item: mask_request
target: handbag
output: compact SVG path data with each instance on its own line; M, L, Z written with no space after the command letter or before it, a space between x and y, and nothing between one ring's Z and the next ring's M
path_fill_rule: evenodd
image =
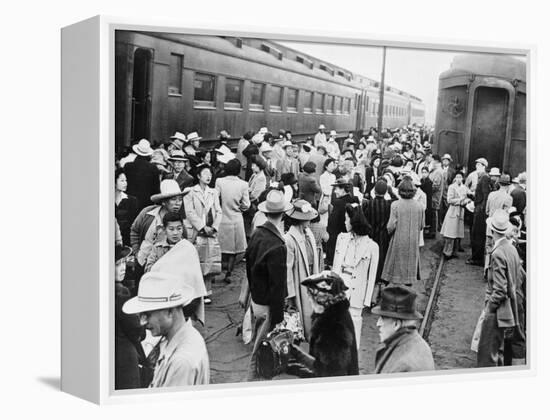
M208 275L220 274L222 272L221 263L221 250L218 239L217 237L205 236L197 236L195 244L199 257L201 269L203 276Z
M499 328L511 328L516 326L516 324L511 302L511 298L508 296L504 301L497 309L496 313L497 319L497 323Z

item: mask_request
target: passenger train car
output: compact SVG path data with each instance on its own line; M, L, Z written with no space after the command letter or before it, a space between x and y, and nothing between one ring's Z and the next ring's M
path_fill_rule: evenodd
M434 148L440 154L449 153L470 170L474 169L476 159L483 156L487 159L490 167L498 167L514 176L526 169L526 63L514 57L483 54L479 55L468 54L456 56L451 64L451 68L440 75L439 82L439 91L436 118Z
M280 129L291 130L294 138L299 140L315 133L320 123L344 136L351 130L359 134L378 123L379 83L373 80L274 42L260 39L142 32L116 31L115 50L115 122L117 151L144 137L154 142L167 140L176 130L185 133L196 131L207 141L216 139L220 131L226 129L235 140L248 130L256 130L264 126L275 133ZM395 127L424 122L424 105L419 98L386 85L384 99L384 127Z

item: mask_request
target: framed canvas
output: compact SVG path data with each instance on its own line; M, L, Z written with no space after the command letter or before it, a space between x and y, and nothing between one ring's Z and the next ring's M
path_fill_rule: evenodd
M505 375L530 375L534 369L530 330L533 288L528 276L527 229L529 218L526 185L529 173L532 46L440 43L357 34L283 33L254 28L213 27L98 16L62 29L62 390L97 403L228 395L235 393L276 393L289 386L299 391L337 386L360 387Z

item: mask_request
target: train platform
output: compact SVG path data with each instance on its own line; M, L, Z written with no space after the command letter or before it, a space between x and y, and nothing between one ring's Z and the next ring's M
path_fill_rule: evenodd
M482 308L485 286L482 276L482 268L465 264L469 254L469 248L465 246L465 252L460 254L459 258L444 262L439 278L440 284L433 300L431 320L426 327L426 335L432 349L437 370L476 367L476 353L470 350L471 340L476 323ZM236 335L244 314L238 303L241 281L246 281L245 262L239 262L232 275L233 282L229 285L217 280L213 285L213 303L206 307L206 327L198 328L205 339L210 357L211 384L245 382L252 344L244 345L241 336ZM442 239L427 240L425 245L421 250L421 280L413 286L418 294L418 308L423 314L426 310L441 260ZM366 312L364 316L359 357L360 374L371 374L374 370L375 350L379 343L378 332L376 326L377 316ZM295 377L281 374L277 379L295 379ZM468 243L466 238L464 245Z

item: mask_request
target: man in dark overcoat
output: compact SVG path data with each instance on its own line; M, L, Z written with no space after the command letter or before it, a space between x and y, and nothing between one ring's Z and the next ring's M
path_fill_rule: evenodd
M315 177L316 167L315 163L308 161L303 168L303 173L300 173L298 177L298 184L299 198L302 198L307 201L315 208L317 208L319 198L322 192L319 182Z
M487 160L483 158L476 159L476 171L478 174L478 180L473 200L474 206L473 222L471 232L471 241L472 253L471 258L466 261L466 264L484 266L485 245L486 235L486 205L489 193L492 192L491 181L486 171L488 164Z
M136 197L139 211L145 207L152 204L150 197L160 191L160 177L158 167L149 161L153 151L148 140L142 138L139 143L133 146L133 150L137 155L134 161L126 164L124 168L128 183L127 194Z

